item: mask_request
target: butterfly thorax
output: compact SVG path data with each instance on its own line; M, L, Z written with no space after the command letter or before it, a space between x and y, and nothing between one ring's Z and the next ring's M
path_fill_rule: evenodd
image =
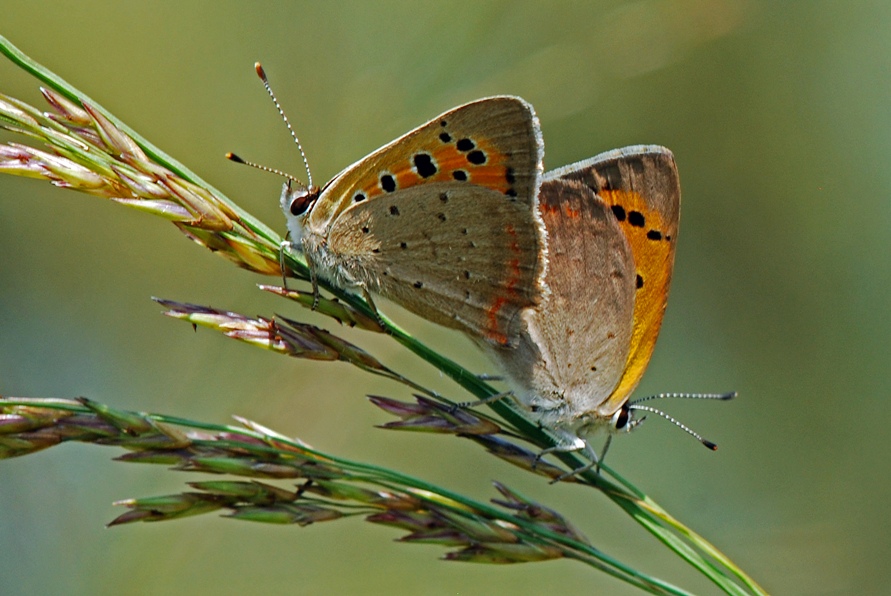
M291 246L302 252L317 274L339 287L352 288L362 286L377 292L377 283L366 275L379 243L362 232L363 227L351 230L354 233L347 243L348 249L336 252L329 250L328 243L330 218L319 216L319 200L322 190L316 187L308 188L289 182L283 185L280 202L286 216Z
M340 229L335 240L339 249L331 251L328 235L318 232L311 223L303 228L302 241L302 249L306 258L312 265L316 273L338 287L353 289L360 287L375 292L381 292L380 281L373 272L381 269L377 263L381 242L376 236L362 232L368 229L367 222L360 221L358 227L348 227Z
M581 414L569 411L565 404L552 409L532 410L532 417L555 438L556 443L560 450L578 451L585 449L596 453L591 441L597 436L625 433L635 428L640 420L632 420L632 412L625 404L611 416L601 416L594 412L586 412Z
M608 397L599 396L593 399L588 395L572 395L572 392L552 391L540 391L524 396L521 402L528 404L533 418L543 426L564 429L575 435L583 435L602 427L613 427L621 429L626 422L627 413L623 414L626 409L623 402L615 411L607 411L604 407L612 401ZM591 407L595 402L599 405Z

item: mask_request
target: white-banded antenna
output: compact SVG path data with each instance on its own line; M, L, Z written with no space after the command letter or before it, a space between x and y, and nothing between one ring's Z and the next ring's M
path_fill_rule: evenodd
M264 70L259 62L255 62L255 69L262 82L278 111L285 123L291 135L297 146L304 163L308 179L307 188L313 188L311 173L305 153L299 140L288 119L271 88ZM296 180L295 178L288 176L291 179Z
M639 405L642 402L660 399L706 399L726 401L734 398L738 395L735 391L721 394L689 393L664 393L642 398L629 402L627 406L629 410L640 410L650 412L664 418L695 438L701 443L711 450L717 450L717 444L705 439L699 434L665 412L652 407Z
M698 399L729 400L737 397L737 391L717 394L705 393L662 393L633 400L629 402L629 406L647 401L659 399Z
M300 185L302 188L303 184L299 179L283 171L246 160L233 153L229 152L224 156L228 159L234 162L252 167L263 171L281 176Z

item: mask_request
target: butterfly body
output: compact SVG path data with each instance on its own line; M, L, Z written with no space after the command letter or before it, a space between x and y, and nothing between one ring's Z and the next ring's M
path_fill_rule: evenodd
M292 246L303 252L314 271L340 288L360 288L380 294L437 323L463 330L478 339L505 346L517 335L520 310L539 302L546 291L543 279L546 263L546 238L537 203L543 149L538 122L530 105L518 98L505 96L478 100L446 112L345 169L320 190L283 188L281 203L287 217Z
M587 448L587 437L601 427L613 429L630 428L626 400L637 385L650 358L663 317L672 272L679 215L680 188L673 156L667 149L654 146L636 146L609 152L546 174L540 192L540 211L547 229L549 257L546 283L550 293L540 305L523 310L520 338L515 348L484 346L504 372L518 400L529 409L533 418L556 435L560 449L573 450Z

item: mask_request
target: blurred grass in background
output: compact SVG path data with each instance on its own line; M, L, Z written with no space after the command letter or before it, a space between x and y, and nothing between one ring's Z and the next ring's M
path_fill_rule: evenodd
M407 2L261 4L228 2L82 3L24 3L5 6L1 33L272 226L284 230L277 199L280 180L224 161L226 150L302 176L298 155L252 69L260 59L301 137L317 180L324 181L355 160L447 108L487 94L516 93L533 103L543 124L548 170L623 144L660 143L676 152L683 188L682 220L673 289L660 343L639 392L739 390L741 398L728 404L671 403L670 411L721 446L714 455L659 420L613 445L609 463L706 537L774 593L880 593L888 581L891 480L887 474L891 265L891 106L891 6L880 2L769 3L752 0L642 0L638 2L452 2L434 9ZM607 503L598 508L575 486L550 486L446 437L393 434L371 428L387 419L362 397L372 392L407 398L402 388L335 363L313 363L281 358L163 318L151 295L259 314L278 312L323 321L253 288L268 279L246 273L199 249L159 219L29 180L0 176L0 394L90 397L113 405L223 422L235 412L342 455L398 468L480 498L491 497L494 477L562 512L610 555L700 593L713 588ZM110 452L74 445L0 465L0 572L5 593L116 593L124 586L150 592L414 593L627 592L626 586L569 561L498 568L438 562L440 549L394 544L395 532L356 521L298 529L238 524L212 517L104 531L101 525L119 513L112 500L177 491L191 476L109 463ZM459 334L435 328L384 303L381 308L420 338L475 371L493 370ZM342 333L405 374L461 399L455 387L380 337L346 330ZM41 101L30 78L1 62L2 92L35 103Z

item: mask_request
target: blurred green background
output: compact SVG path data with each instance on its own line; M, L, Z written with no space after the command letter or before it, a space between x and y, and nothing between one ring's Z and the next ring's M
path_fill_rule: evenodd
M761 2L754 0L643 0L636 2L401 2L261 3L196 1L124 3L106 1L6 3L0 31L31 56L61 75L277 230L285 231L277 200L280 179L224 161L226 150L301 175L299 157L251 67L261 59L298 132L319 181L423 121L461 102L492 94L519 94L536 106L542 124L548 170L629 143L659 143L675 151L684 191L682 224L672 294L659 345L639 392L739 390L732 403L665 403L665 408L721 446L716 454L659 420L614 443L608 462L777 594L887 593L891 550L889 440L891 258L891 5L886 2ZM278 312L323 321L254 289L264 278L237 269L186 240L171 225L150 216L31 180L0 176L0 394L23 396L85 396L117 406L221 422L241 414L345 457L391 466L484 499L492 496L495 478L570 516L599 548L633 566L703 594L715 590L605 499L575 486L550 486L453 438L392 433L372 428L389 419L363 399L367 392L408 398L406 390L338 364L292 361L162 317L152 295L263 315ZM112 500L173 492L198 476L110 462L114 449L70 445L0 464L0 578L3 593L411 593L436 594L631 593L630 587L569 561L501 567L440 562L440 547L396 544L397 531L352 520L303 528L239 523L208 516L164 524L102 529L119 512ZM383 309L425 341L479 372L493 370L459 334L431 326L384 303ZM392 367L459 399L461 391L381 337L342 331ZM39 103L33 81L2 61L1 92Z

